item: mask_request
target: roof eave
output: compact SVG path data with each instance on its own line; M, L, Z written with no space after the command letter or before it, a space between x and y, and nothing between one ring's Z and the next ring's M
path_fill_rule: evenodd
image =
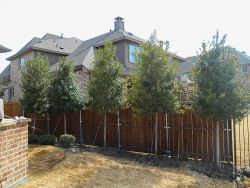
M64 55L68 55L71 53L64 52L60 52L46 49L40 48L38 48L33 46L25 50L20 53L15 54L7 58L6 60L11 61L21 55L31 50L35 50L40 51L54 53Z
M122 37L121 37L117 39L111 40L111 42L117 42L122 40L126 40L138 43L138 44L146 41L142 41L134 39L124 36ZM104 43L102 43L92 46L96 48L104 45Z
M0 53L4 53L12 51L12 50L6 47L2 46L0 48Z
M6 60L11 61L17 57L31 50L31 48L28 48L23 51L19 53L17 53L7 58L6 59Z
M64 55L69 55L72 53L66 52L61 52L53 50L46 49L42 48L34 47L35 46L31 47L31 49L39 51L47 52L52 53Z

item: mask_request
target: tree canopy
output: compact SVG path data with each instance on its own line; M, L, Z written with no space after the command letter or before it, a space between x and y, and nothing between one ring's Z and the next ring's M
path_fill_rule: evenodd
M115 112L123 106L124 102L124 78L123 80L124 69L123 65L116 59L116 52L112 42L108 41L104 43L104 48L98 49L95 59L91 65L90 74L89 91L90 107L94 110L98 112L103 114L107 112Z
M158 41L155 32L147 42L141 45L141 49L137 55L136 68L136 72L132 79L132 87L129 89L128 94L129 100L131 104L135 111L144 116L151 115L157 112L162 112L166 113L175 111L179 105L179 85L177 77L177 66L167 52L168 46L168 42Z
M21 86L22 96L21 101L22 107L24 111L29 112L43 113L47 111L49 106L48 95L48 91L50 84L50 76L48 59L44 56L38 54L38 56L32 60L28 61L25 65L24 69L22 71L23 75L22 76L22 82Z
M74 72L74 65L72 61L67 58L61 58L60 61L59 68L56 72L52 73L53 77L51 85L49 95L50 93L50 103L52 111L57 112L63 112L78 111L82 109L84 107L86 100L84 93L81 91L79 85L76 80Z
M203 42L201 51L198 57L198 61L195 66L194 70L193 75L195 86L194 104L193 105L194 109L203 117L204 117L216 120L225 120L232 119L237 120L242 118L246 114L248 106L248 95L244 89L243 84L243 78L240 70L239 61L239 54L232 48L228 46L225 46L226 36L221 39L219 37L219 33L217 32L212 41L207 43Z

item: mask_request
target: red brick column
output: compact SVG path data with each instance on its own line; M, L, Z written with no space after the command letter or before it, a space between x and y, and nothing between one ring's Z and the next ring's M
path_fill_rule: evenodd
M0 123L0 188L4 188L6 187L18 185L27 181L28 157L28 122L30 122L30 119L26 119L28 120L6 121Z

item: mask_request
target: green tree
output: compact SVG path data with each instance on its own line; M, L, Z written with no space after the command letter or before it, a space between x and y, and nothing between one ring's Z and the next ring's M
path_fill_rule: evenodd
M237 52L232 48L228 46L225 46L226 34L221 40L219 37L218 31L214 36L212 42L208 43L203 42L201 51L198 57L198 61L194 69L193 75L195 86L195 94L193 98L194 101L193 106L196 111L203 117L208 119L217 120L216 131L216 143L217 147L216 162L219 166L219 121L236 120L242 119L247 112L248 105L248 101L247 94L244 90L243 83L243 78L240 72L239 61L239 56Z
M157 149L158 137L157 133L158 121L158 113L161 112L165 113L174 112L178 108L179 104L179 85L177 77L177 65L173 62L171 62L171 58L167 53L168 44L158 40L155 33L153 33L147 42L141 45L141 51L137 54L136 71L135 75L132 78L132 86L129 90L128 96L131 104L133 108L139 115L148 116L155 115L155 152L157 155Z
M66 117L66 112L77 111L78 111L82 110L86 102L85 94L81 91L79 86L75 77L74 68L74 62L66 58L61 58L60 61L59 67L57 71L53 73L53 77L51 85L49 95L50 93L50 106L52 111L55 112L62 112L64 115L64 134L68 133L67 132Z
M104 115L104 146L106 149L106 114L109 112L116 112L122 107L124 100L123 101L124 91L124 81L122 77L124 72L124 68L120 62L116 60L116 54L115 49L111 41L109 41L104 43L104 48L98 50L95 59L92 64L90 71L89 93L90 105L91 109L100 113Z
M34 59L27 62L23 70L22 71L22 79L21 88L22 94L21 103L22 107L25 112L33 112L34 114L34 125L33 132L34 134L35 122L35 113L42 113L47 112L49 106L48 101L48 91L50 83L50 76L48 59L47 58L43 56L38 54L38 56Z

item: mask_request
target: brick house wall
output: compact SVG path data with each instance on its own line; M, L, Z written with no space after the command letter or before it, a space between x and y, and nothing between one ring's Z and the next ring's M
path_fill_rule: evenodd
M22 75L20 67L20 58L24 58L27 61L32 59L36 56L35 55L34 51L30 51L24 54L20 57L16 58L15 59L11 61L10 66L10 80L8 84L7 83L7 88L5 91L4 97L3 98L4 102L14 102L19 101L19 100L21 97L21 90L20 86L21 82L21 75ZM14 88L14 93L13 97L11 101L9 99L9 90L10 88Z
M15 121L0 123L0 188L3 188L11 186L16 186L27 181L28 159L28 122L31 120L29 119L25 120Z
M35 58L38 54L39 52L42 56L43 55L47 56L50 66L59 61L60 57L64 56L66 55L60 55L52 53L47 52L43 52L31 50L31 51L28 52L18 57L11 61L10 66L10 76L9 81L6 88L5 93L3 98L4 102L19 102L19 101L21 97L21 89L20 84L21 86L21 81L22 73L20 67L20 59L23 58L24 58L26 62ZM14 94L11 100L9 98L9 91L12 87L14 90Z

